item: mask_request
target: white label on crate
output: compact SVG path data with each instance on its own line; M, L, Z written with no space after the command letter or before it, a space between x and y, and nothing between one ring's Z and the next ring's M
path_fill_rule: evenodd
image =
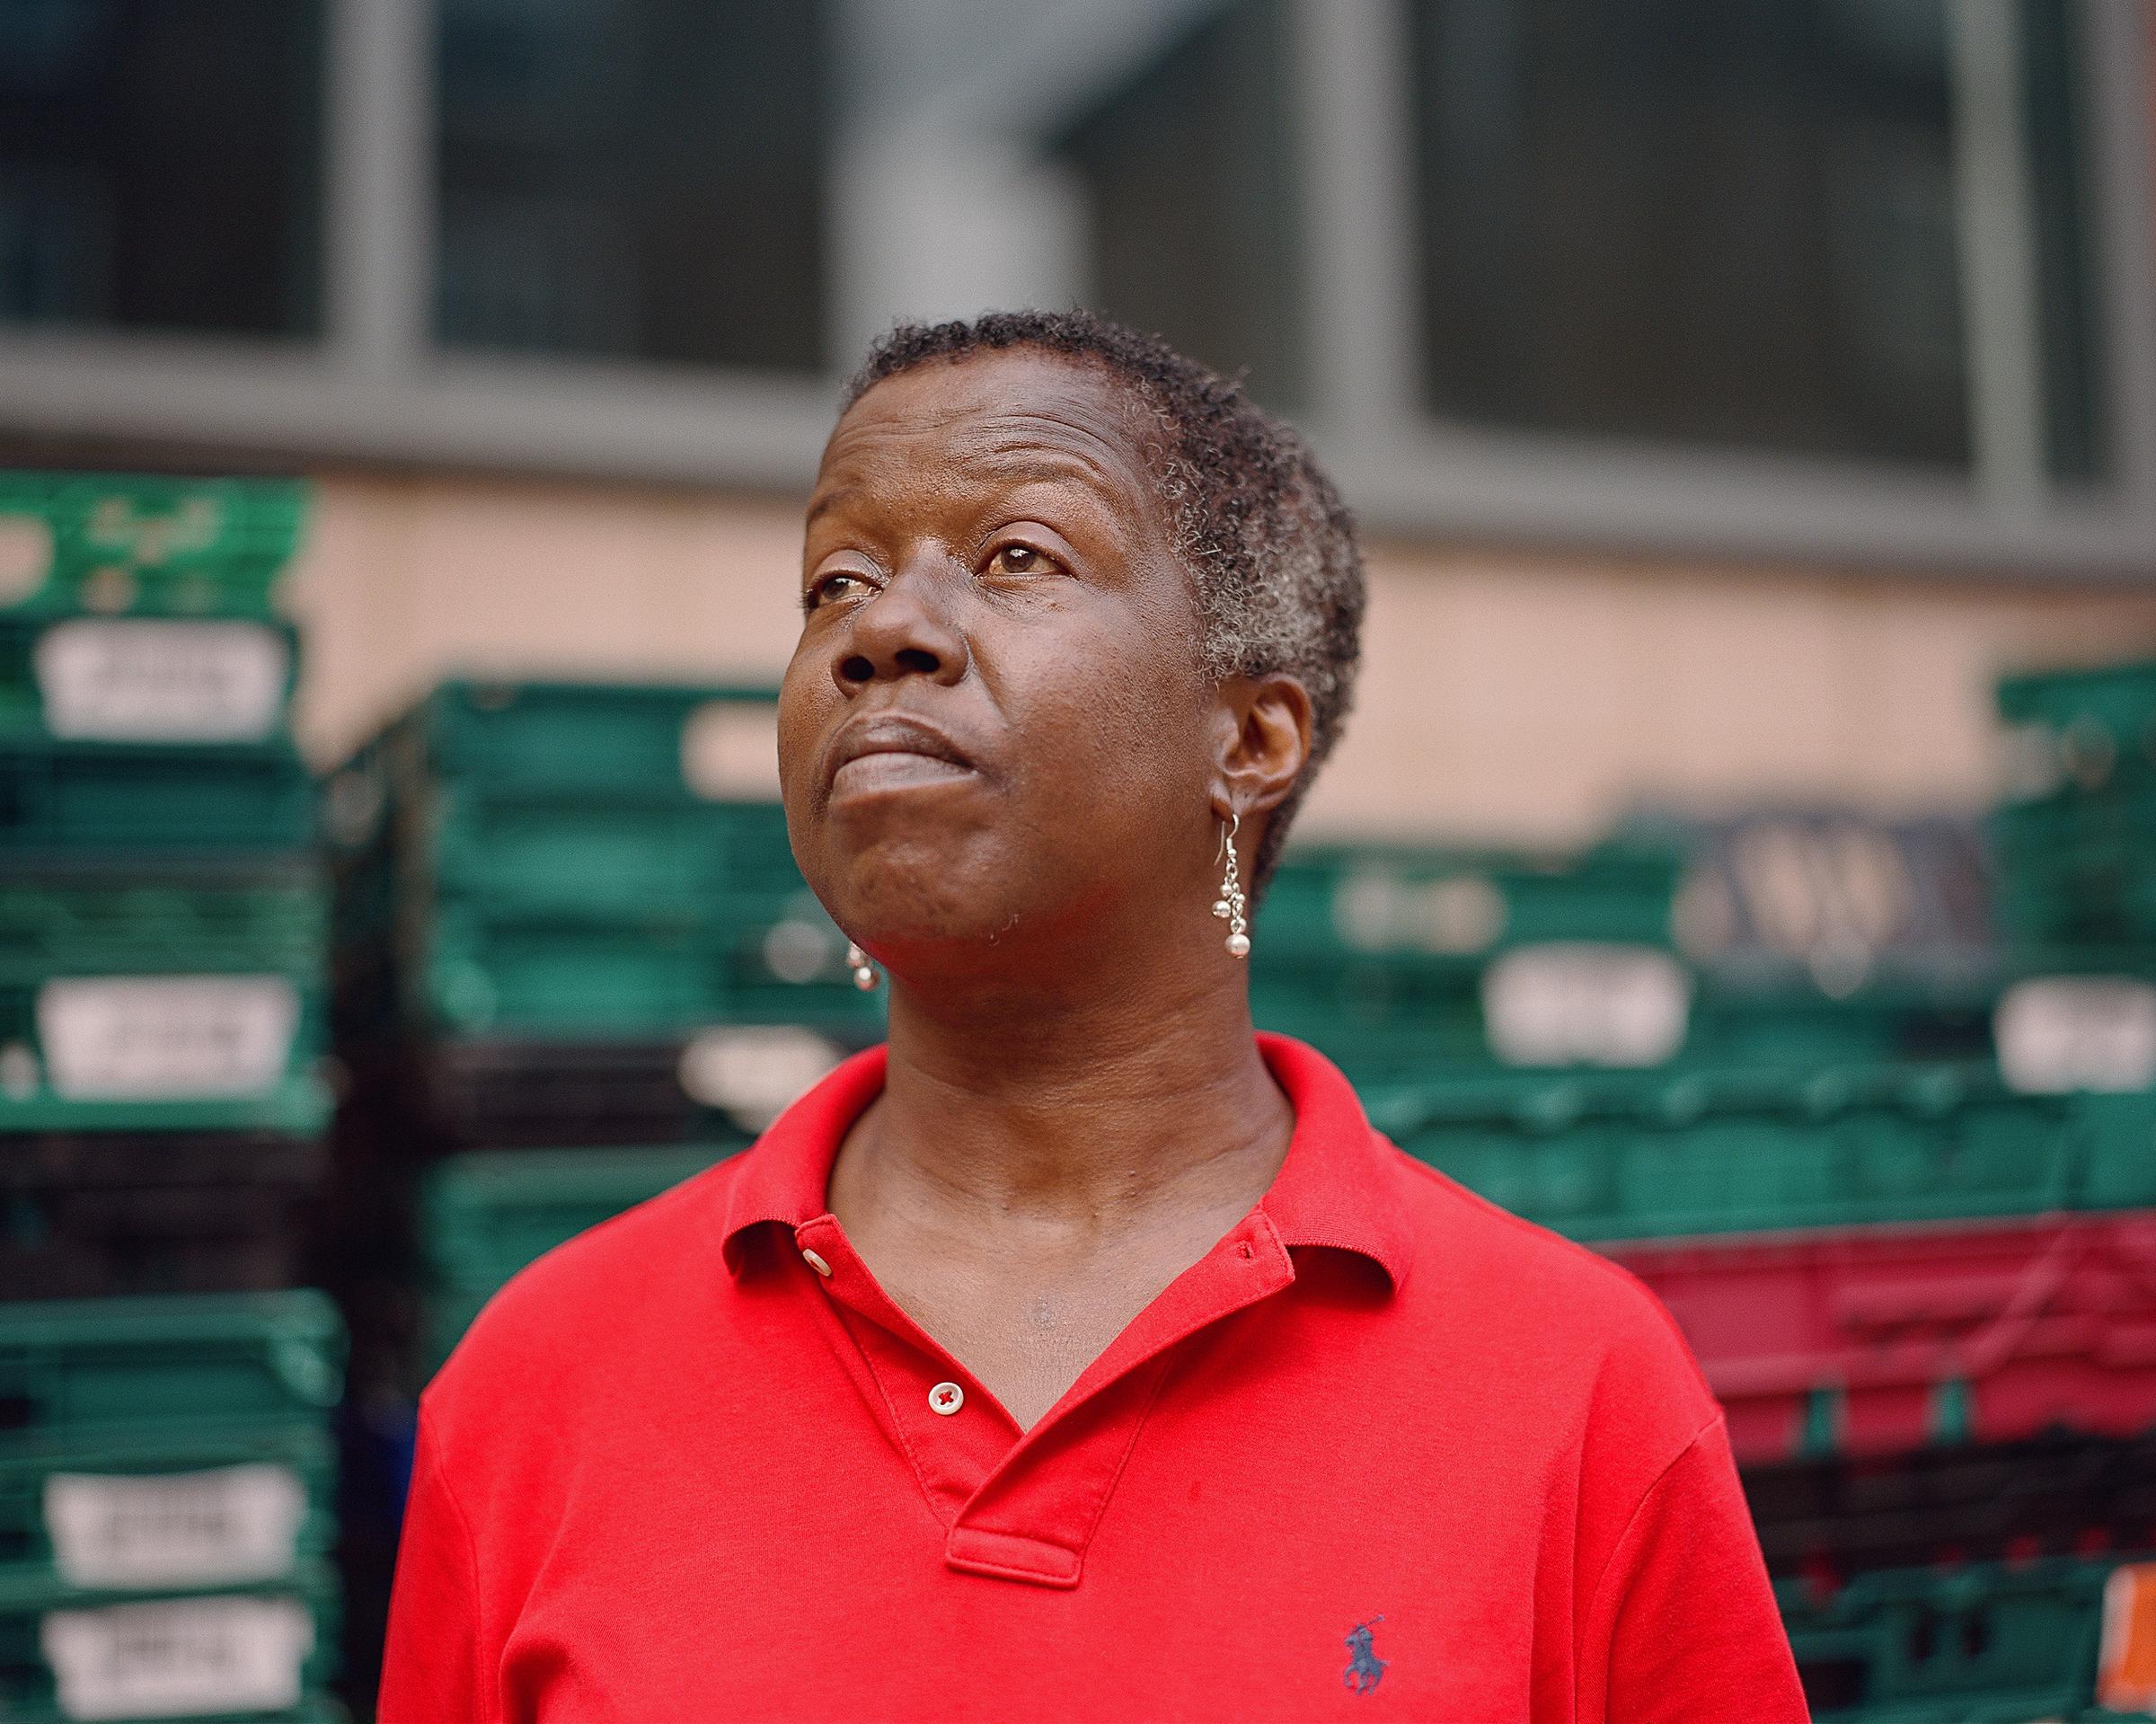
M116 1588L201 1585L278 1578L292 1569L307 1504L304 1484L290 1467L252 1463L179 1474L154 1475L51 1474L44 1485L45 1516L57 1569L65 1580L76 1587Z
M715 700L694 710L685 723L682 739L682 770L685 782L698 797L719 801L775 801L779 796L776 705L766 702Z
M261 739L275 731L282 711L290 666L287 642L274 631L255 623L188 621L84 620L57 623L39 637L35 667L49 730L61 738L184 742L237 742Z
M1520 1065L1585 1064L1629 1067L1657 1065L1675 1054L1686 1038L1691 996L1690 975L1671 955L1651 948L1588 942L1553 942L1514 949L1494 960L1483 974L1482 995L1487 1033L1493 1051L1507 1063Z
M747 1130L761 1130L838 1064L843 1055L830 1041L808 1030L790 1026L729 1026L708 1029L689 1040L679 1063L679 1079L685 1093L702 1104L721 1110Z
M314 1648L315 1630L307 1609L296 1599L240 1596L145 1603L49 1613L42 1619L40 1639L64 1716L83 1720L146 1719L287 1710L299 1702L305 1665Z
M1466 873L1423 882L1404 881L1379 870L1351 873L1336 889L1332 907L1334 929L1349 947L1360 950L1402 949L1440 953L1471 953L1486 950L1503 933L1507 914L1503 894L1488 878Z
M2058 977L2019 982L2006 991L1994 1012L1994 1035L2001 1072L2011 1087L2025 1093L2053 1093L2077 1091L2131 1092L2156 1085L2156 986L2126 977Z
M274 975L56 979L44 985L38 998L38 1024L50 1087L62 1097L82 1100L157 1100L225 1097L262 1093L273 1088L287 1070L299 1018L300 1000L293 982Z

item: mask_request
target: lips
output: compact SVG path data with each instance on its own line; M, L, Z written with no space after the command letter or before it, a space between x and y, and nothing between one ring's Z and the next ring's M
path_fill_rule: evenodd
M973 772L973 762L943 732L916 719L896 712L880 712L861 716L846 724L835 737L829 756L828 782L835 791L855 791L938 782Z

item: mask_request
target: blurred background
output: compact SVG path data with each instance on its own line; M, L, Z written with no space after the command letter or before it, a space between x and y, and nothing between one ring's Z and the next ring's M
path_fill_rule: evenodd
M1358 708L1254 933L1258 1014L1338 1054L1402 1145L1525 1214L1612 1250L1672 1304L1723 1397L1816 1709L1825 1718L1995 1724L2155 1704L2156 1392L2156 3L2129 0L0 0L0 1706L40 1717L328 1719L367 1710L416 1390L488 1293L538 1251L730 1150L878 1021L784 851L766 698L793 640L800 510L844 376L893 320L1081 303L1166 336L1307 429L1365 526L1373 592Z

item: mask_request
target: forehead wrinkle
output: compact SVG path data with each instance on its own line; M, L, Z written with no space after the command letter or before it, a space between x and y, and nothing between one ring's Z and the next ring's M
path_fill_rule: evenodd
M1105 509L1109 517L1130 522L1135 514L1151 518L1158 506L1139 475L1120 473L1107 464L1072 451L1007 445L976 452L955 451L935 460L926 488L929 494L968 508L984 508L1008 498L1015 506L1029 494L1058 491L1068 500L1074 491L1091 508ZM847 482L822 494L809 508L808 525L826 512L844 510L874 498L881 488L871 476L864 482ZM890 453L918 472L917 458L895 449Z
M1143 427L1119 392L1100 389L1087 376L1069 393L1051 389L1052 402L1024 404L979 399L909 401L902 411L879 414L854 409L843 418L826 451L823 479L832 489L810 506L810 523L832 506L843 509L880 491L894 467L937 495L978 506L982 491L1038 484L1072 486L1117 517L1168 534L1157 476L1142 446ZM878 401L880 389L862 396L862 404Z

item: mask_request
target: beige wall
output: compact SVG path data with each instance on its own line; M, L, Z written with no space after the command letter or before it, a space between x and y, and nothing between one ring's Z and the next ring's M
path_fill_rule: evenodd
M1887 809L1973 805L1988 798L1994 770L1987 685L2001 667L2156 652L2156 595L2016 589L1992 585L1386 544L1374 547L1372 606L1359 712L1309 811L1311 829L1419 833L1507 842L1574 842L1642 795L1723 805L1769 798L1856 799ZM403 699L445 671L774 679L791 644L798 516L792 503L659 491L447 479L333 476L323 481L318 521L295 576L295 604L310 633L300 729L318 759L333 759Z

